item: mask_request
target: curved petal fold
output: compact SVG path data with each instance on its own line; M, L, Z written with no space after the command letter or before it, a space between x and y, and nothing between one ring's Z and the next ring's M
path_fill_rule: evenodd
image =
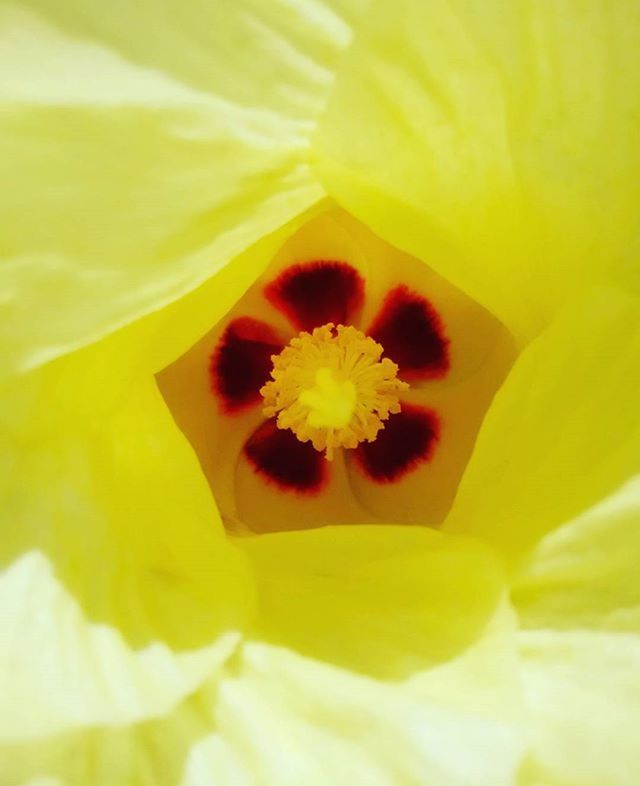
M11 186L0 193L3 315L0 342L4 373L33 367L89 342L186 294L224 266L230 259L319 200L324 193L308 171L308 137L329 90L335 58L350 39L349 17L357 8L334 9L318 2L306 2L317 23L307 24L305 15L284 0L268 7L247 1L212 4L148 3L141 5L88 3L81 12L64 2L37 2L2 6L0 17L0 181Z
M637 476L612 495L543 538L531 555L524 571L517 577L511 594L523 626L528 629L549 628L564 630L576 628L640 633L640 574L638 570L640 559L640 480Z
M640 9L633 0L604 4L597 0L563 0L549 4L526 0L507 6L498 0L403 0L393 3L375 1L341 65L333 94L315 137L316 169L329 194L386 240L419 257L498 316L524 344L541 329L577 286L594 282L601 274L637 285L637 206L640 199L640 64L636 43L640 34Z
M541 783L583 786L634 786L640 767L636 730L640 721L640 639L637 635L591 631L540 631L523 632L519 638L522 683L532 734L531 752L522 773L522 782L528 786Z
M405 691L310 660L281 649L258 644L245 646L236 676L222 682L215 718L220 731L208 736L191 749L181 786L254 786L265 783L275 786L292 786L295 782L311 786L366 784L373 786L393 786L408 783L424 786L512 786L522 749L519 730L507 723L491 720L442 702L420 702Z
M474 535L489 541L514 558L522 557L546 534L608 496L640 470L640 427L637 416L637 392L640 381L640 298L604 286L572 301L545 331L520 356L486 416L445 528Z
M53 576L50 564L42 554L31 552L12 564L0 577L0 613L3 623L0 633L0 678L3 710L0 714L0 743L22 742L81 728L126 725L167 714L211 676L230 655L238 639L238 634L229 634L199 651L177 654L164 644L154 643L139 651L131 650L117 630L105 625L89 624L83 617L79 607Z
M353 526L332 526L301 532L280 533L242 540L241 544L255 573L260 611L249 634L265 641L294 649L303 654L356 671L388 679L398 679L457 654L475 639L492 615L503 591L502 565L494 553L475 541L446 536L423 527L365 524Z
M145 357L146 342L132 341L129 329L5 384L2 390L0 416L3 456L11 458L0 484L1 505L6 526L0 545L0 561L7 565L32 549L43 552L51 562L56 575L92 622L103 622L117 628L131 645L139 647L160 639L177 650L208 646L224 632L241 629L252 605L252 584L243 555L226 538L208 486L185 438L178 430L155 383Z
M144 783L159 786L176 786L190 750L210 728L210 713L204 712L198 704L207 698L210 688L205 686L162 717L127 726L115 726L107 725L59 733L46 738L0 746L0 782L7 786L120 786L139 786Z

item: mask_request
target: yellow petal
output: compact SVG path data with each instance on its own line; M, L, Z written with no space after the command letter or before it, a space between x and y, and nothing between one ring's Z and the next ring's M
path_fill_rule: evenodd
M515 558L525 553L544 535L613 492L640 468L640 427L637 416L637 392L640 381L640 299L607 287L571 303L546 331L522 353L489 410L445 528L481 537Z
M249 786L257 783L281 786L297 783L313 786L366 784L386 786L409 783L421 786L512 786L521 753L521 741L517 730L506 723L493 721L440 702L420 702L401 689L345 672L274 647L251 645L245 646L235 676L222 681L216 716L220 731L205 738L190 751L182 786Z
M640 768L640 753L637 742L637 730L640 723L640 637L633 635L578 631L564 632L537 631L520 634L521 679L530 717L532 737L531 753L523 775L526 786L545 784L552 786L635 786Z
M455 655L474 640L493 613L503 589L500 561L478 543L445 536L426 528L376 525L359 525L266 535L240 541L255 574L259 608L251 635L267 641L292 648L311 657L384 678L398 678Z
M536 333L573 288L595 279L603 270L639 281L631 250L637 234L637 206L640 199L640 66L637 43L640 32L640 7L632 0L604 4L598 0L565 0L553 3L522 2L515 4L482 0L401 0L374 4L340 70L333 96L315 139L318 174L332 196L391 243L418 256L497 315L523 343Z
M0 690L3 710L0 714L0 739L2 743L21 742L88 726L129 724L166 714L210 677L233 650L238 636L228 634L209 646L192 653L175 654L164 644L154 643L137 652L128 647L117 630L105 625L89 624L74 601L52 575L51 565L40 553L32 552L20 559L0 576L0 613L3 623L0 632Z
M211 644L220 633L240 627L251 604L252 591L243 556L226 540L209 488L189 447L175 425L158 390L144 354L149 341L131 341L132 331L126 330L4 385L2 400L3 454L11 457L10 472L4 476L2 505L5 528L0 544L0 558L5 564L33 548L48 555L58 576L82 606L89 619L112 624L138 646L160 637L179 649Z
M513 598L523 625L528 628L588 628L600 630L640 632L640 573L637 568L640 561L640 479L635 478L610 497L545 537L534 551L524 573L518 576L513 592Z
M233 2L184 6L181 2L132 5L91 3L80 13L64 1L29 3L29 9L3 6L0 12L0 139L4 152L0 163L3 271L0 286L3 309L0 337L3 371L34 366L88 342L183 295L221 268L229 259L318 200L324 193L309 174L307 162L308 136L329 89L334 60L351 33L341 13L319 3L307 3L315 22L285 1L267 6Z

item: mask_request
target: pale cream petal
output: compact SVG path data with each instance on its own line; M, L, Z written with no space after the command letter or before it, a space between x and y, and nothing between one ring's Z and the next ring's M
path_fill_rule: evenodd
M533 738L531 754L525 770L527 786L532 782L552 786L636 786L640 765L637 731L640 724L640 638L636 635L579 631L555 632L542 630L522 633L519 640L522 684L529 713Z
M594 630L640 632L640 479L636 477L611 496L545 537L533 552L526 568L516 579L512 596L524 627L565 629L588 628Z
M436 702L421 702L397 688L345 672L277 648L257 644L245 646L235 675L222 682L215 716L220 731L203 739L190 753L181 786L313 786L366 784L370 786L512 786L522 751L522 740L516 727Z
M0 782L5 786L177 786L190 748L211 728L211 698L214 684L204 687L173 710L161 718L129 726L105 726L68 732L43 739L0 747Z
M466 712L470 711L481 716L509 722L519 727L526 734L526 713L521 689L517 645L518 618L508 600L504 599L486 626L469 646L458 655L432 668L420 671L410 676L402 686L413 695L424 701L434 702Z
M230 633L198 651L177 654L161 643L153 643L138 651L129 647L117 629L88 622L77 604L54 577L50 563L41 553L30 552L0 574L0 690L2 709L0 713L0 743L21 742L77 729L103 725L120 726L164 715L172 710L212 675L231 654L238 640L238 635Z

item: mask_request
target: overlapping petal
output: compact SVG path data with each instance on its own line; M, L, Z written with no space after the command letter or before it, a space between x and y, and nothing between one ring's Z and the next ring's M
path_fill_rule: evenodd
M640 721L640 629L638 611L640 588L637 567L640 556L638 499L638 482L636 478L599 503L544 537L532 554L525 569L516 579L512 595L522 629L517 637L518 655L524 702L532 731L531 749L522 773L523 785L567 782L581 786L631 786L636 782L640 761L634 731Z
M0 715L0 746L102 725L125 726L169 713L211 676L231 653L239 635L231 633L199 651L175 655L165 643L155 643L137 651L128 647L118 630L109 626L88 623L75 602L52 575L50 563L40 553L32 552L19 560L0 576L0 614L3 623L0 633L0 687L3 711Z
M507 786L512 783L521 756L522 742L518 729L503 721L482 717L467 708L454 707L446 703L420 701L407 692L298 656L283 649L259 645L245 646L236 674L222 683L215 717L220 731L205 738L191 750L182 786L253 786L261 783L288 786L302 782L311 786L324 786L327 782L347 786L357 783L385 786L408 783L433 786Z
M522 353L487 415L445 528L476 534L517 559L527 553L544 534L561 525L611 493L640 469L640 427L637 416L637 391L640 378L640 329L637 297L612 288L603 287L571 303L554 323Z
M4 727L22 739L97 724L95 734L74 733L2 751L1 767L15 783L52 777L68 784L183 780L183 786L324 783L420 784L636 786L638 710L637 582L634 575L636 490L631 485L600 507L583 512L638 470L637 386L640 381L638 299L609 287L562 307L571 294L602 277L638 283L632 260L638 197L638 8L632 3L497 4L408 0L375 3L343 68L313 151L322 187L308 171L308 139L329 92L332 66L350 34L342 13L318 2L187 4L142 5L89 3L81 9L46 0L2 9L1 138L8 142L0 171L13 190L2 197L5 319L0 345L8 370L35 367L166 305L119 334L7 383L2 395L2 506L8 524L0 548L5 565L36 547L48 562L18 561L8 571L10 591L23 570L50 564L62 587L47 572L8 603L20 635L5 643L5 659L21 661L10 697L23 712L16 727L0 712ZM524 345L561 311L561 315L523 354L485 423L446 531L472 533L514 559L533 558L512 595L527 631L487 658L465 648L478 638L503 593L497 554L477 543L419 529L356 527L264 536L238 548L227 540L196 460L169 415L152 377L202 336L255 280L292 228L267 236L323 196L323 187L383 237L419 257L499 316ZM517 697L520 684L532 736L531 757L521 770L522 736L486 707L499 693ZM243 647L215 693L231 630L311 656L256 643ZM122 667L117 685L91 679L108 653ZM174 707L210 673L214 679L163 722L137 723ZM415 675L401 687L341 671L314 658L387 680ZM46 620L20 612L29 599L52 615ZM471 690L490 674L489 696ZM119 731L99 728L104 724L137 724ZM47 669L65 678L46 686ZM65 679L77 667L88 679Z
M0 194L3 316L0 343L4 372L33 366L73 349L172 301L207 279L236 255L316 202L324 192L309 174L306 162L309 132L326 99L335 58L349 39L349 5L342 9L310 1L301 10L284 1L268 6L248 1L240 3L217 3L86 4L81 11L65 2L37 2L3 6L0 15L0 179L5 185ZM316 18L316 24L306 24L307 12Z
M518 576L513 589L513 597L523 626L530 629L549 628L564 630L574 628L640 633L640 573L637 568L640 557L640 479L634 478L612 495L545 537L531 555L527 568Z
M18 743L0 747L0 779L4 786L125 786L177 786L191 748L211 726L211 714L201 707L214 692L210 683L163 717L130 726L104 726L81 729L34 742Z
M637 206L640 199L640 155L637 140L640 130L640 63L635 42L640 34L640 10L636 3L571 0L543 4L525 0L510 4L460 0L402 0L398 3L374 2L340 71L332 98L315 140L318 173L331 195L388 241L424 260L499 317L523 343L537 333L576 286L595 280L602 272L639 283L633 260L637 253Z
M640 636L632 634L612 634L588 631L543 631L523 632L519 638L522 682L533 733L530 758L522 776L525 786L540 783L562 784L567 783L577 786L635 786L640 765L640 758L635 731L640 721L640 684L638 680L640 665Z
M6 729L17 736L48 735L78 725L125 722L160 714L196 686L192 677L170 698L172 654L155 666L167 682L157 696L151 692L155 654L137 657L129 648L140 650L159 641L173 650L200 650L195 663L232 632L241 630L251 610L254 592L243 556L226 540L209 489L186 442L177 429L156 386L149 365L155 353L144 351L159 325L154 318L137 327L135 342L130 329L3 385L2 393L2 455L9 460L2 482L3 537L0 546L2 565L10 565L30 551L42 552L64 589L80 608L46 594L34 601L25 578L22 590L7 594L5 619L15 622L3 653L3 672L11 682L11 701L1 714ZM230 651L218 648L205 676L214 672ZM103 672L113 658L114 677L104 677ZM36 615L29 604L41 605ZM46 688L46 678L58 683Z
M446 536L424 527L364 525L347 527L342 526L264 536L241 541L256 579L259 608L250 635L279 645L292 647L303 654L377 677L398 679L458 654L475 640L491 617L504 589L500 560L478 542Z

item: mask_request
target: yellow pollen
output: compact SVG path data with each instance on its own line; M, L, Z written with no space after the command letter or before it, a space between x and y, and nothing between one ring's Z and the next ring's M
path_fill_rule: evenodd
M302 332L278 355L272 356L273 366L270 380L260 390L264 400L264 415L277 418L277 427L291 430L300 441L311 441L315 449L325 452L327 458L332 460L335 447L354 448L363 440L374 441L390 414L400 411L399 392L408 388L407 384L397 378L398 366L387 358L381 359L383 347L354 327L328 323L310 333Z
M341 380L334 369L322 366L316 371L314 387L301 392L298 399L301 404L309 408L308 421L310 425L316 428L345 428L349 423L357 405L357 393L354 383L349 379Z

